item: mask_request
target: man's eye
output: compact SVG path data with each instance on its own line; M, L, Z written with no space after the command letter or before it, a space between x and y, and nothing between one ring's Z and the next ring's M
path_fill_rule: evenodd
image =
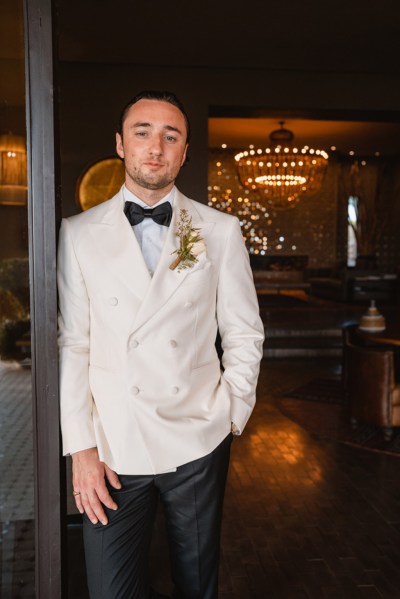
M147 132L145 131L136 131L136 136L141 137L145 137L147 136Z
M176 141L176 137L172 136L166 136L166 140L169 142L174 142Z

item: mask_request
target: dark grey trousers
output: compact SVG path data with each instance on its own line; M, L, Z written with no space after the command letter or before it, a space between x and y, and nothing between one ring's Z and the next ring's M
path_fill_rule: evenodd
M109 521L108 525L93 525L84 515L84 540L89 591L91 599L148 599L159 596L151 591L148 573L148 555L158 499L162 502L165 515L170 550L171 572L175 590L173 596L177 599L216 599L218 595L218 572L220 535L223 501L232 438L229 434L218 447L209 455L179 467L176 472L157 475L120 475L122 490L109 489L118 506L118 511L106 510Z

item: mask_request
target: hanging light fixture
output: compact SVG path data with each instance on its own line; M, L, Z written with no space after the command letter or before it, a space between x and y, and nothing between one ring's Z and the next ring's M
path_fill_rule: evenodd
M25 140L23 137L10 134L0 135L0 204L7 205L25 205L27 198L27 158Z
M264 149L255 149L251 145L249 150L242 151L235 155L240 183L246 189L251 191L262 192L262 196L271 207L284 209L294 205L301 195L316 193L322 185L328 162L328 154L323 150L315 150L305 145L301 150L293 145L293 133L284 127L284 121L280 121L280 129L273 131L270 135L271 146Z

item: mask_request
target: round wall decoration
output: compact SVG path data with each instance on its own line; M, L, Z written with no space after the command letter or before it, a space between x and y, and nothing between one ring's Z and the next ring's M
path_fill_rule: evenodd
M124 163L118 158L107 158L98 161L88 167L83 173L77 182L76 193L76 201L80 208L84 211L109 199L117 193L124 182L125 174Z

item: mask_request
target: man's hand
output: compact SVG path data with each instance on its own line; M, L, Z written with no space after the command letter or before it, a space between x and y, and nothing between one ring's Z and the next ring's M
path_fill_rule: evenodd
M81 451L72 454L74 496L78 510L82 514L85 512L93 524L97 524L99 520L104 526L109 522L103 508L102 504L111 509L116 510L118 506L113 500L105 484L105 477L114 489L120 489L121 487L117 474L104 463L99 460L97 448L92 448Z

